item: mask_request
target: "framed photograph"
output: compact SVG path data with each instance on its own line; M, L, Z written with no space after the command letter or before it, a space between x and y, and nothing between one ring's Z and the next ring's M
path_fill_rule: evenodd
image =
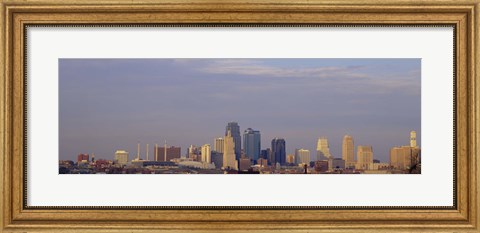
M202 1L76 1L12 1L1 2L2 48L1 71L0 151L2 231L106 232L237 231L341 232L381 230L387 232L478 232L478 134L479 0L416 2L397 1L246 1L224 2Z

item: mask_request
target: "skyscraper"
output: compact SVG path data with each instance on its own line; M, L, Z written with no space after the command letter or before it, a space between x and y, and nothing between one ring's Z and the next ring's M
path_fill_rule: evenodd
M235 156L236 160L239 160L241 156L241 141L240 128L237 122L229 122L226 127L225 136L226 136L229 130L231 133L231 135L234 141L235 147Z
M238 170L238 160L236 160L235 149L235 143L230 130L227 130L227 134L224 139L224 143L223 162L223 168L225 169L229 168L231 169Z
M318 161L323 160L327 160L332 159L329 149L328 139L325 137L320 137L317 142L317 156L316 160Z
M223 153L224 149L223 150L224 143L224 139L220 137L221 138L215 138L214 143L214 151L221 153Z
M286 144L284 139L282 138L274 138L271 143L271 147L272 159L271 163L272 165L278 163L281 165L285 165L286 161Z
M310 160L310 155L311 157L310 151L305 149L296 149L295 152L296 163L299 164L309 164Z
M367 169L365 170L371 169L371 168L373 164L373 151L372 146L358 146L357 151L357 164L356 168L359 169Z
M416 133L415 131L411 131L410 134L410 147L414 147L413 148L417 147L416 138Z
M116 164L122 165L126 165L128 163L128 159L129 153L127 151L123 150L117 150L115 153L115 155L114 160Z
M345 162L345 166L348 168L349 167L354 167L355 165L354 146L354 142L352 136L348 135L346 135L343 137L342 148L342 158Z
M265 159L269 160L270 158L271 151L270 148L265 148L267 149L261 150L261 152L260 157L264 159Z
M202 162L211 163L211 149L210 144L206 144L201 147L201 160Z
M248 128L248 129L244 131L243 146L244 144L244 151L245 155L251 159L256 160L258 159L260 155L261 145L261 137L260 132L251 128Z

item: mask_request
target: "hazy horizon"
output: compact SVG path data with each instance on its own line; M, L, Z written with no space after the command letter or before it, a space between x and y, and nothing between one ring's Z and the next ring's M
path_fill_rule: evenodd
M227 123L233 121L240 125L243 146L243 131L250 127L261 132L261 149L270 148L273 137L280 137L286 140L287 154L293 154L295 148L309 149L314 156L318 137L328 137L331 155L341 159L341 147L343 135L348 134L354 138L355 148L360 145L372 145L375 158L388 163L390 147L409 145L409 132L414 129L417 133L417 144L421 147L421 59L261 59L59 59L59 160L75 160L78 153L95 153L96 159L113 159L115 150L128 150L131 159L137 154L137 142L141 143L141 156L145 159L145 144L149 143L149 154L152 159L155 142L162 146L165 139L169 145L181 147L182 157L190 145L213 144L214 138L223 137Z

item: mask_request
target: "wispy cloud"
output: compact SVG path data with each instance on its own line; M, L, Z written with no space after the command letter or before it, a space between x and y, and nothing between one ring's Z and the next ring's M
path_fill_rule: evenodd
M256 60L234 59L226 59L224 60L215 60L203 67L199 68L199 70L206 73L215 74L245 75L274 77L278 77L321 78L345 77L360 78L365 78L369 75L359 72L364 66L330 66L308 67L298 67L294 68L273 66L274 65L264 64L260 61Z

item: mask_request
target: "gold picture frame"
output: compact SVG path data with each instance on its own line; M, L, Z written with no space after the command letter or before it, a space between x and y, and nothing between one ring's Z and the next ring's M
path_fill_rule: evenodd
M2 81L0 88L0 140L1 212L0 229L5 232L55 231L60 232L163 231L196 231L200 232L227 231L351 232L369 232L373 230L405 232L417 231L434 232L479 232L479 162L477 158L480 144L478 123L479 117L479 56L480 0L428 0L418 1L396 0L387 1L370 0L331 1L327 0L247 1L192 1L174 0L158 1L140 0L135 2L116 0L73 0L69 1L41 0L1 0L1 55L0 65ZM367 207L303 208L207 207L197 208L120 208L110 207L95 208L89 207L35 208L26 206L26 200L25 121L26 112L25 85L26 60L25 51L25 28L30 25L105 25L178 24L241 24L245 25L262 24L372 25L377 26L400 25L453 25L455 29L455 122L455 196L454 207L414 208L371 208Z

